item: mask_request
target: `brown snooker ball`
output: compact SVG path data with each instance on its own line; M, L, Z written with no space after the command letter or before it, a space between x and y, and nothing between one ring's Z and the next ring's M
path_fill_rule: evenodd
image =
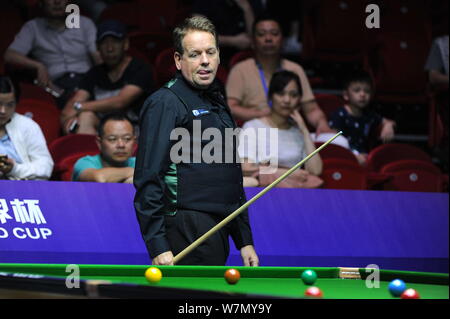
M228 284L235 284L239 281L240 277L240 274L238 270L233 268L225 271L224 277Z

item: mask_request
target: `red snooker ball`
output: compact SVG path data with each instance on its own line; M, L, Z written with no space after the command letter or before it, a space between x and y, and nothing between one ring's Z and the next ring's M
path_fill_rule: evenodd
M321 290L317 287L309 287L305 292L305 296L312 297L320 298L323 297L323 294Z
M407 289L401 294L401 299L419 299L420 297L420 296L417 291L411 288Z
M225 280L230 284L235 284L239 281L240 277L240 274L238 270L234 269L229 269L225 272L224 276Z

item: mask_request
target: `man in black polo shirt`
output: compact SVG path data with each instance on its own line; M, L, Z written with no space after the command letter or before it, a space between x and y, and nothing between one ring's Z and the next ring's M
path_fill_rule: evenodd
M108 20L99 25L97 35L97 45L101 56L104 63L94 67L84 76L75 94L67 103L62 113L61 119L65 133L73 133L96 134L96 129L100 118L109 113L120 111L125 112L130 120L134 123L138 122L140 108L148 95L154 91L153 75L149 66L142 61L128 55L129 41L126 35L126 27L118 21Z
M220 61L215 28L209 20L203 17L197 16L185 20L182 25L174 30L175 58L176 67L179 71L174 79L155 93L145 102L140 118L140 127L141 131L134 180L136 194L134 203L142 234L153 264L158 265L173 265L173 257L239 207L245 202L242 173L239 162L235 160L231 163L220 161L210 163L201 158L202 149L212 140L196 139L196 128L201 127L201 134L207 129L220 131L221 140L217 141L224 152L231 150L236 153L236 140L228 141L224 138L226 129L232 129L236 127L215 76ZM178 264L201 265L225 265L229 252L228 236L231 236L236 246L240 250L244 265L257 266L259 262L255 251L247 211L245 211L183 258ZM188 144L194 146L188 149L188 160L174 161L173 147L178 141L174 140L174 132L180 129L188 133ZM200 149L194 145L201 145Z

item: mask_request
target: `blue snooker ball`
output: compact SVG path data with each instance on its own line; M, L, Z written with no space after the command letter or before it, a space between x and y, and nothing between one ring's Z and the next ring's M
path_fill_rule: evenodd
M388 288L391 294L395 297L400 297L402 293L406 290L406 285L404 281L399 279L392 280L389 284Z

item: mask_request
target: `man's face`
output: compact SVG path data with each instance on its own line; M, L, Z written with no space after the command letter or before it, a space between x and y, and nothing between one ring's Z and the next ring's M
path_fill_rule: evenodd
M202 31L190 31L184 36L182 43L184 51L182 55L178 52L175 52L174 56L177 69L181 71L183 77L195 87L203 89L208 87L214 80L220 61L219 53L214 36L211 33Z
M65 10L67 5L68 5L68 0L42 0L42 3L45 15L49 18L62 18L66 16Z
M353 106L361 108L365 108L370 102L372 93L371 87L368 83L360 82L352 82L349 86L344 92L343 96L345 101L349 104Z
M0 93L0 128L3 128L9 121L13 115L15 111L16 107L16 103L14 93Z
M105 123L102 137L98 137L97 142L100 149L103 160L104 160L112 166L122 166L132 155L135 144L135 138L132 125L128 121L122 120L119 121L115 120L110 120Z
M102 58L106 65L113 67L119 64L122 60L125 54L125 51L129 48L129 43L128 39L121 39L111 36L107 36L98 43L98 48Z
M255 27L255 33L253 37L255 51L259 54L266 55L279 55L281 51L282 39L282 34L281 29L279 25L276 21L270 20L263 20L258 23Z

